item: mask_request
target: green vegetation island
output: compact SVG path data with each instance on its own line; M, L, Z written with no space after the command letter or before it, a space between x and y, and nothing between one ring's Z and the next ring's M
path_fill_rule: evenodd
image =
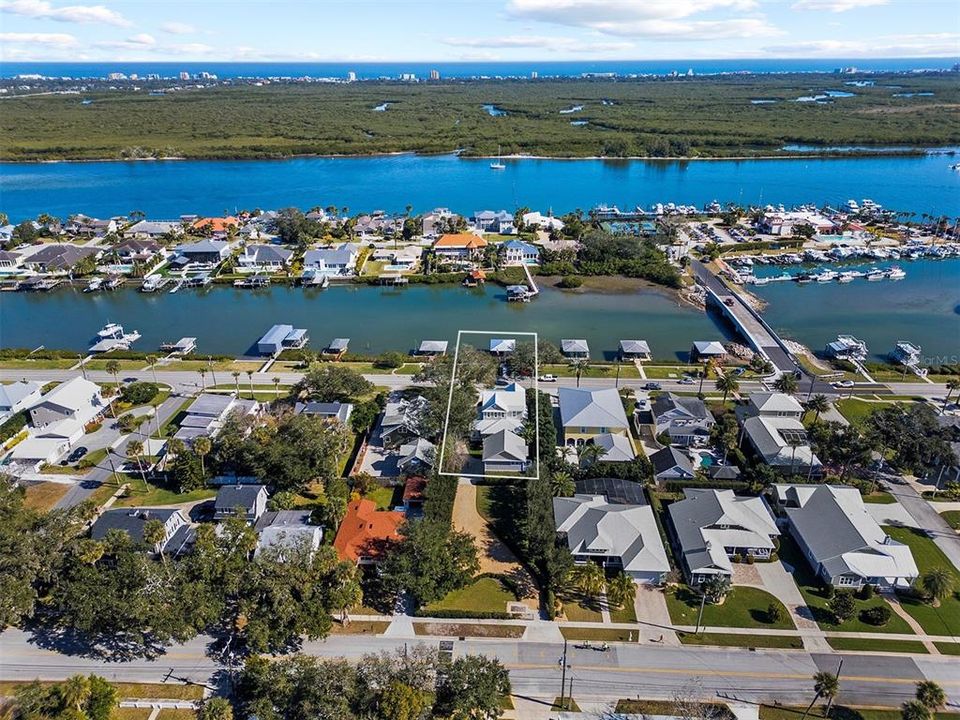
M960 144L960 86L954 73L853 76L800 74L656 78L621 80L468 81L411 84L388 82L241 85L164 90L92 88L90 92L7 98L0 119L0 160L27 161L171 158L220 159L279 158L309 155L366 155L386 153L460 153L466 156L518 155L561 158L586 157L625 158L634 157L717 158L831 154L911 152Z

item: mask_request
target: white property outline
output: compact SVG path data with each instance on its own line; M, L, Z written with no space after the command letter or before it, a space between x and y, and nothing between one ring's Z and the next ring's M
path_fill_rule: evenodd
M535 433L535 463L536 471L535 478L539 480L539 451L540 445L539 422L539 381L538 332L458 330L447 406L442 437L437 475L479 479L516 480L530 480L530 475L519 475L515 476L505 475L470 474L457 472L443 472L443 459L447 436L454 384L462 335L469 334L510 337L515 338L521 336L533 338L534 356L533 389L535 393L535 417L534 421Z

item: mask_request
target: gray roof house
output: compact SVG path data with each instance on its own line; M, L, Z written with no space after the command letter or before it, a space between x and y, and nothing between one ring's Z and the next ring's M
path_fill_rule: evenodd
M616 433L603 433L593 437L593 444L603 449L603 453L598 459L603 462L628 462L634 460L636 455L630 439L627 435Z
M622 401L616 388L594 389L570 388L562 387L558 389L559 407L564 445L582 445L600 435L611 433L626 435L629 427Z
M525 389L517 383L511 383L505 387L481 390L478 408L478 416L474 426L474 436L479 440L502 430L517 431L523 423L527 414Z
M345 243L336 248L323 248L307 250L304 255L303 264L305 268L315 268L319 273L334 275L346 275L353 271L358 257L357 247L349 243Z
M238 263L241 267L250 268L264 268L277 269L287 267L293 255L293 251L285 248L272 245L256 244L245 246L244 251L238 258Z
M40 400L43 383L33 382L23 380L0 386L0 423L10 415L17 413L31 406Z
M447 351L448 345L448 341L442 340L425 340L420 343L417 352L418 355L444 355Z
M144 527L149 520L159 520L164 526L165 536L163 541L155 551L177 554L186 548L193 540L194 534L187 520L179 509L161 508L142 508L110 509L101 514L91 528L91 539L96 540L103 540L110 531L117 530L129 535L135 544L144 544Z
M673 536L678 547L685 575L690 584L701 584L714 575L732 576L733 571L730 558L735 555L768 558L775 548L773 538L780 534L773 516L762 497L737 497L732 490L696 489L688 488L684 490L685 499L671 504L668 509Z
M274 551L281 560L286 551L303 549L313 553L319 548L323 535L323 528L310 522L311 512L300 510L265 511L255 524L254 529L258 534L258 540L255 552L258 555L265 551Z
M822 464L814 453L809 441L805 426L798 420L791 417L771 416L757 416L746 418L743 423L743 433L750 445L768 466L785 474L801 473L805 475L812 474L818 476L822 473Z
M26 267L41 272L65 272L87 257L99 258L103 252L103 248L89 247L81 247L74 245L46 245L36 252L25 258L22 263Z
M561 339L561 351L567 358L581 359L585 359L589 358L589 347L586 339Z
M655 480L660 483L673 480L692 480L695 476L695 471L692 463L686 453L670 445L652 454L649 458L652 465Z
M222 520L236 516L238 510L247 521L252 524L256 522L266 510L267 498L266 485L223 485L218 491L215 502L214 520Z
M886 588L908 588L920 574L910 547L891 539L867 510L857 487L818 485L775 485L775 494L787 517L789 531L817 576L826 583L843 588L860 588L864 583Z
M348 422L353 410L353 405L349 403L334 402L330 403L314 402L297 402L294 409L295 414L304 414L329 419L335 419L345 424Z
M801 420L804 413L803 407L793 396L777 392L750 393L748 405L742 409L744 416L784 417Z
M529 455L527 446L523 439L515 433L508 430L502 430L485 438L483 442L482 459L485 473L521 473L526 470L529 460Z
M604 495L578 494L571 498L553 498L554 516L558 534L566 543L576 563L599 562L604 568L621 569L636 581L642 583L659 583L670 568L652 510L648 505L621 504L609 501Z
M697 398L678 396L670 393L657 396L651 404L651 411L657 436L665 432L669 435L671 443L684 446L707 444L710 436L710 431L714 424L715 420L703 401Z
M516 348L516 339L506 339L492 338L489 342L489 351L491 354L502 355L514 352Z
M260 410L260 405L257 401L234 398L230 395L223 395L208 393L202 393L189 407L174 437L182 441L189 442L201 436L214 437L220 429L225 419L232 413L237 412L246 415L256 415Z
M632 359L651 360L651 352L648 342L644 340L628 340L620 340L619 345L619 352L622 359Z
M419 436L420 419L428 404L427 400L421 396L411 399L403 399L393 402L388 402L384 410L380 424L380 435L385 448L395 448L405 444Z
M406 473L414 473L433 467L435 461L436 449L434 444L423 438L415 438L411 442L401 445L399 449L399 457L397 461L397 468Z
M204 239L195 242L182 245L177 248L177 253L182 257L192 262L199 263L218 263L227 257L230 252L230 243L224 240Z
M691 361L700 361L717 358L723 358L728 353L721 342L717 341L696 341L691 346L690 355Z

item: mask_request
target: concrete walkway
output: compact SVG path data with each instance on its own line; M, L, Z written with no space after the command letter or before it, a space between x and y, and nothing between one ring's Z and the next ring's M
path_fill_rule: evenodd
M809 609L792 576L783 565L782 561L767 563L758 563L754 565L762 582L762 588L776 597L787 609L798 631L802 632L804 648L810 651L832 651L816 622L810 615Z
M934 643L926 637L925 631L921 625L904 609L895 593L891 592L886 592L882 594L894 613L904 620L918 636L923 636L921 640L929 653L933 655L939 655L940 651L936 647Z

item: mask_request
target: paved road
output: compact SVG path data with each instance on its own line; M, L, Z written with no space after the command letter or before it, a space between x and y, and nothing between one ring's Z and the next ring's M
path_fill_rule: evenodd
M917 523L918 527L928 532L956 569L960 570L960 537L930 504L927 500L923 499L913 485L905 483L889 485L889 490Z
M835 672L840 658L834 654L811 654L801 651L755 651L731 649L615 644L607 653L569 648L568 662L572 665L575 698L587 700L603 700L621 697L671 697L679 689L695 684L709 694L720 693L743 699L800 703L811 698L812 674L821 668ZM61 679L77 672L94 671L116 681L161 682L168 673L197 682L209 682L219 666L206 655L207 638L197 638L155 659L115 662L68 656L37 647L24 632L10 628L0 636L0 680ZM952 703L960 703L960 664L949 658L916 660L910 657L844 655L840 701L855 704L896 706L913 695L915 681L926 677L943 685ZM498 639L455 641L455 654L480 653L499 658L509 669L515 694L551 699L559 693L561 644ZM440 638L407 638L352 636L332 636L326 641L304 643L303 652L312 655L355 659L364 654L419 643L435 644Z

